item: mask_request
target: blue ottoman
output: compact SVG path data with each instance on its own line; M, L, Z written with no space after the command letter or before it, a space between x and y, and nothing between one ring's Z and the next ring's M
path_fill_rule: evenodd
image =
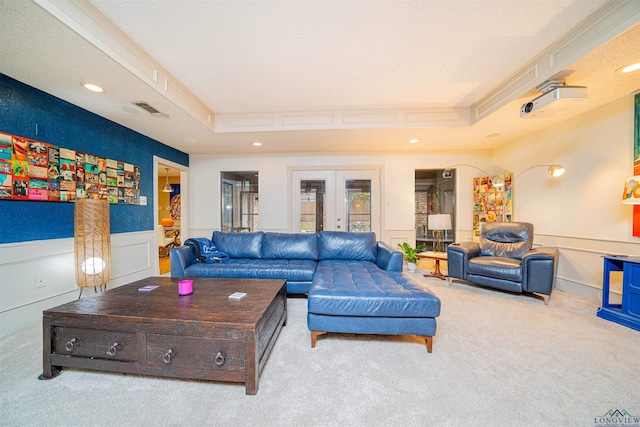
M416 335L425 337L427 350L431 354L433 338L436 332L436 318L440 313L440 299L427 288L408 274L380 269L374 262L347 260L322 260L318 264L308 295L308 326L311 333L311 345L315 347L317 337L328 332L344 333L398 335Z

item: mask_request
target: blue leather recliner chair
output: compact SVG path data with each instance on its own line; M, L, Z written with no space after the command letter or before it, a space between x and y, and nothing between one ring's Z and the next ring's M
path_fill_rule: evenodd
M558 261L558 249L554 247L533 247L534 228L532 224L523 222L519 223L500 222L498 223L485 223L481 228L479 242L467 242L455 243L447 247L449 280L459 279L483 286L518 293L531 293L541 296L546 304L554 287Z

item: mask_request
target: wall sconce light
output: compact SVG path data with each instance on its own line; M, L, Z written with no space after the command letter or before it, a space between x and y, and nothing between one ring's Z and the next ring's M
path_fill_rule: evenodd
M166 177L166 182L161 191L164 192L173 192L173 189L169 183L169 175L170 168L165 168L167 174Z
M640 175L626 178L626 180L622 200L622 204L640 205Z
M563 166L559 164L551 164L553 165L549 165L548 172L548 174L554 177L556 177L560 176L564 174L565 170Z
M514 178L514 182L523 174L529 170L540 167L547 167L548 169L547 171L550 176L555 177L561 176L565 172L565 168L559 164L544 164L532 166L526 169L521 172Z
M110 206L106 200L90 199L79 199L75 202L74 213L74 246L76 270L76 283L81 289L79 297L81 297L83 288L88 287L94 287L94 291L97 292L96 287L106 286L110 279L111 263L110 238Z

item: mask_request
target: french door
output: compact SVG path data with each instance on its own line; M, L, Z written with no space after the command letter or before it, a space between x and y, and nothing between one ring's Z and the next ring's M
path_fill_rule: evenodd
M297 170L292 172L292 232L318 232L325 230L364 232L373 231L380 237L380 208L381 204L380 189L380 170L375 170Z

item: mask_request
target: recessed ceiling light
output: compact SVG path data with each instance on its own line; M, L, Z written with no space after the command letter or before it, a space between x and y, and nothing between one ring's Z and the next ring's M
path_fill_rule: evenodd
M196 140L192 138L184 137L180 137L179 140L180 142L193 144L196 143Z
M497 137L501 135L501 133L494 133L486 135L487 138L492 138Z
M98 93L103 93L104 91L105 90L101 87L97 85L92 83L88 83L84 82L85 83L81 83L83 87L91 91Z
M412 139L408 141L410 142L408 143L414 144L420 142L420 140L418 139Z
M640 70L640 62L633 64L623 67L620 71L623 73L627 73L635 71Z
M256 146L260 146L263 144L260 142L253 142L253 145Z

